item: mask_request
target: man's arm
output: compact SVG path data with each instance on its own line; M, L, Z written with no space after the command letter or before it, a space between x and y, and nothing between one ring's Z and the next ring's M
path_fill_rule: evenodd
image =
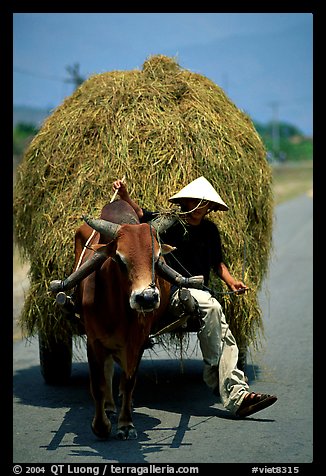
M113 184L113 189L114 193L116 191L120 198L130 204L130 206L134 209L137 214L139 218L142 218L144 213L142 209L136 202L131 199L127 190L126 186L124 182L120 180L116 180Z
M222 262L221 262L218 267L218 273L219 277L223 280L232 291L235 291L239 293L243 293L248 287L241 281L235 279L230 273L226 265Z

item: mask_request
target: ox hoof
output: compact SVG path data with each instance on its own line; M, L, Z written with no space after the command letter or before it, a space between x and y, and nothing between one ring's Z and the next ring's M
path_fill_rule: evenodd
M91 426L93 432L97 437L98 438L104 440L108 439L111 431L111 425L108 425L103 422L102 424L96 423L95 425L94 421Z
M117 421L117 412L115 411L106 409L106 411L105 409L106 414L110 420L110 421L114 423L115 422Z
M137 439L138 437L137 431L134 426L130 425L126 426L123 426L117 429L116 438L120 440L128 440Z

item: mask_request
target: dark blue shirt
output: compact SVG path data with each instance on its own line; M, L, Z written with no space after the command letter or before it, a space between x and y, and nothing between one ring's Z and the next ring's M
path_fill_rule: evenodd
M208 285L209 276L211 270L217 273L219 265L222 261L222 254L220 234L216 225L208 219L203 219L200 224L195 226L187 224L187 225L177 222L173 225L165 232L160 235L162 242L169 245L176 247L176 250L164 256L168 265L181 274L186 277L199 275L203 275L205 285ZM157 217L157 213L143 210L145 212L140 222L147 222Z

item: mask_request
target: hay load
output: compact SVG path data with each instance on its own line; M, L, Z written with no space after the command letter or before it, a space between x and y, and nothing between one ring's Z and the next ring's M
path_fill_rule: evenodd
M94 75L87 80L51 114L30 145L18 170L14 195L15 237L22 254L31 264L30 275L31 285L21 317L22 328L27 336L40 331L64 336L75 331L74 326L53 304L53 297L48 288L51 280L71 274L74 258L74 231L82 223L81 214L98 216L102 207L112 197L112 181L125 175L131 196L146 209L169 208L168 197L199 176L204 175L214 186L230 208L228 212L209 215L217 224L221 232L225 261L233 275L242 279L252 290L242 296L220 295L220 300L239 346L250 343L257 344L263 328L257 293L267 269L271 245L273 202L271 188L271 171L266 159L265 149L249 117L232 103L221 88L205 77L184 69L172 58L159 55L147 58L141 70L117 71ZM226 290L224 284L212 277L216 291Z

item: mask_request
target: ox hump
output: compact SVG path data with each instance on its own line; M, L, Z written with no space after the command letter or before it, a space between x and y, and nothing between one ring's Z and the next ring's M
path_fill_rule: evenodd
M105 205L102 209L101 213L100 218L114 223L121 224L138 224L139 220L138 216L133 208L124 200L118 199L111 203Z

